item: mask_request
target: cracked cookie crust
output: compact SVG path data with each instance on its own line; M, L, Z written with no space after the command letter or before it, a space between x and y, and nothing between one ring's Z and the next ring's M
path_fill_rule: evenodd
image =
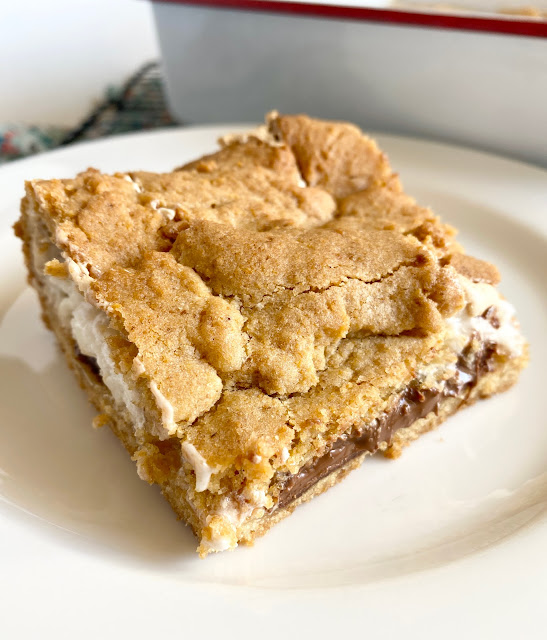
M173 507L198 535L201 556L251 542L298 505L330 487L376 450L395 458L404 446L465 405L510 387L527 361L527 349L512 308L495 289L500 277L494 265L466 255L455 239L456 231L407 195L379 147L353 125L271 113L264 126L243 136L225 137L219 151L165 174L138 172L105 175L91 168L72 179L28 182L16 232L22 239L31 284L38 290L46 323L55 333L69 363L100 414L98 422L109 425L130 452L142 479L158 484Z

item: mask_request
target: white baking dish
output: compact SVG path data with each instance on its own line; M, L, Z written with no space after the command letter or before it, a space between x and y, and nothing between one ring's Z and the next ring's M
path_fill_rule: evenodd
M211 0L192 4L177 0L153 4L167 81L168 98L173 114L185 123L260 121L266 111L274 108L287 112L305 112L320 117L352 120L366 128L452 141L507 154L547 166L547 24L544 20L487 13L421 11L355 6L250 0Z

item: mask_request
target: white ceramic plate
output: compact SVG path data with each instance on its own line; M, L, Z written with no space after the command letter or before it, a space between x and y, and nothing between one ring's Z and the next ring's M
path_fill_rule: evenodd
M107 430L95 431L90 426L93 413L40 320L35 294L26 287L19 243L11 234L24 179L71 176L91 165L106 171L138 169L166 170L214 148L216 138L232 126L166 131L126 136L76 146L7 165L0 174L0 638L41 638L180 637L330 637L351 631L370 637L445 638L544 638L547 588L547 422L545 414L547 343L547 173L529 166L459 148L388 136L377 136L410 192L461 230L461 239L470 252L495 262L503 274L502 290L516 306L532 351L532 362L513 391L465 410L411 446L397 462L372 458L340 485L301 508L254 545L200 561L194 553L196 543L189 531L177 521L157 490L140 481L123 448Z

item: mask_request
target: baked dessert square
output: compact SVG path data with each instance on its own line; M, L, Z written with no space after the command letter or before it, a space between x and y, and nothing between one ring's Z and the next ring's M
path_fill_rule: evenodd
M105 175L92 168L71 179L29 181L15 232L21 237L31 285L38 291L45 323L54 332L71 368L98 411L95 426L108 424L132 456L141 479L158 484L175 511L196 532L201 556L251 542L302 503L331 487L375 451L397 458L402 448L467 405L512 386L527 361L527 345L520 332L513 307L497 292L499 274L494 265L467 255L455 239L456 231L404 192L399 179L376 144L353 125L271 113L263 126L245 135L224 138L218 151L164 175L140 171Z

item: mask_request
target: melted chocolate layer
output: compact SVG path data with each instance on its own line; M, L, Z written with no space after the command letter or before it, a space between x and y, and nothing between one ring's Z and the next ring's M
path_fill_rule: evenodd
M93 357L85 355L79 351L77 344L75 348L77 356L76 356L79 361L88 367L95 376L102 379L100 369L98 365L97 360Z
M313 460L302 468L298 473L287 477L283 485L275 508L285 507L298 498L316 483L364 452L374 453L384 441L390 444L394 433L400 429L408 427L434 410L437 414L442 399L449 397L459 397L463 402L485 372L489 370L495 350L495 345L486 345L470 364L465 353L458 359L456 375L446 383L442 389L420 389L410 386L403 393L392 411L381 416L350 435L345 435L335 442L325 454Z

